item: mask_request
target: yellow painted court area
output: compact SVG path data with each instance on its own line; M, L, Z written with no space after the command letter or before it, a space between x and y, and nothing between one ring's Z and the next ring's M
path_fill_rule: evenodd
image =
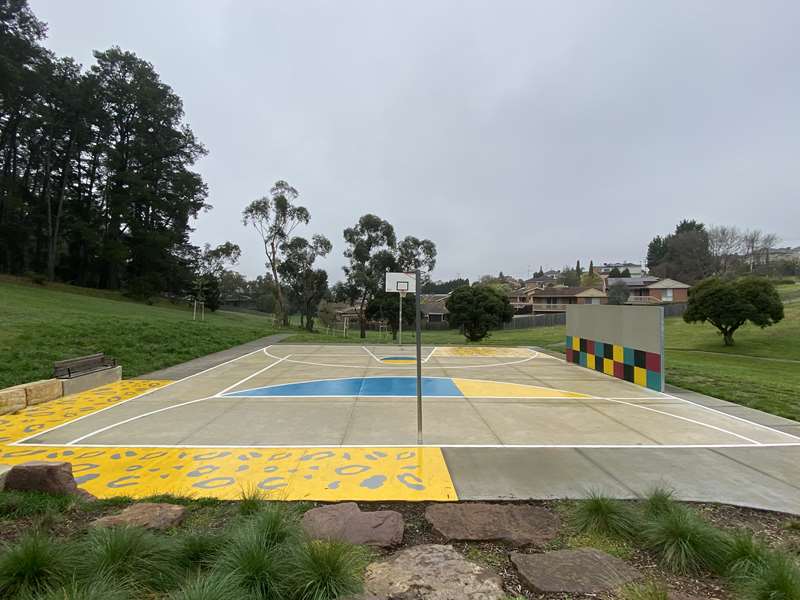
M550 388L520 384L457 378L452 378L453 382L466 398L591 398L589 395Z
M525 348L501 347L455 347L437 347L434 352L435 356L442 357L486 357L509 358L526 358L532 356L532 352Z
M165 385L170 382L129 380L68 397L0 418L0 463L12 465L33 460L69 461L80 486L100 498L124 495L137 498L166 493L234 499L240 497L243 490L260 489L274 499L335 501L344 499L370 501L394 500L409 501L431 500L440 501L456 500L457 496L440 448L393 447L389 448L197 448L38 446L9 446L15 441L95 412Z

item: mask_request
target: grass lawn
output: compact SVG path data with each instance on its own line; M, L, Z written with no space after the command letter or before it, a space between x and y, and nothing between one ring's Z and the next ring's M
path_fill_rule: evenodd
M0 282L0 387L52 377L53 361L102 351L116 358L123 366L123 376L131 377L185 361L274 333L269 320L261 316L235 313L207 313L205 322L191 322L191 311L164 302L152 306L127 300L119 294L60 285L36 286L4 277Z
M687 324L680 317L667 319L665 323L667 383L800 421L800 404L797 399L800 391L800 284L777 287L785 303L785 319L775 326L763 329L747 324L735 333L735 346L725 347L716 329L708 324ZM538 346L560 351L564 349L565 328L560 326L517 330L496 331L478 345L523 345ZM285 343L363 343L355 329L348 338L302 332L287 339ZM430 345L449 345L466 344L465 338L455 330L423 332L423 343ZM368 343L390 343L390 339L375 332L368 332ZM404 332L404 341L410 344L414 342L414 334Z

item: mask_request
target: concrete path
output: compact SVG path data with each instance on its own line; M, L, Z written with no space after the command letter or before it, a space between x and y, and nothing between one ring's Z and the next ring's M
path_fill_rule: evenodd
M178 380L195 374L269 345L278 343L292 334L274 334L237 346L201 357L157 371L137 376L136 379L159 380Z
M719 449L690 448L540 449L468 448L444 448L443 453L459 498L463 500L582 498L592 489L620 498L634 498L661 484L673 489L677 498L690 501L719 502L796 514L800 513L800 447L721 448Z

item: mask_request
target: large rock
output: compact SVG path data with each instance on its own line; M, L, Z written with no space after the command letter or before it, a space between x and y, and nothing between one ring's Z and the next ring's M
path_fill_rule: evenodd
M307 534L313 539L330 539L344 541L355 544L363 544L382 547L390 547L401 543L403 538L404 522L401 513L389 510L366 512L361 511L355 502L346 502L311 509L303 515L302 524Z
M541 546L555 538L560 528L560 521L557 515L543 508L529 505L472 503L446 503L431 505L426 509L425 516L435 530L447 540L468 541L503 541L517 546L532 545Z
M92 495L78 488L73 476L71 463L65 462L31 461L13 466L5 476L5 490L28 491L35 491L58 495L77 495L89 499L94 499Z
M0 464L0 491L5 490L5 481L7 476L11 469L11 465Z
M369 564L365 576L364 593L360 600L500 600L506 597L500 577L489 569L468 561L450 545L421 545L404 549L385 560Z
M26 397L27 406L35 405L53 400L61 397L63 393L62 382L58 379L51 379L49 380L42 380L30 383L25 385Z
M18 386L1 390L0 391L0 415L12 413L22 409L26 407L26 394L24 386Z
M186 510L184 506L166 503L138 503L128 507L118 514L102 517L94 521L92 525L102 527L125 526L135 526L158 530L165 530L179 525L184 518Z
M592 548L583 548L575 550L564 550L539 554L528 554L512 553L510 557L518 572L522 582L534 592L543 593L595 594L619 587L642 577L639 571L618 558Z

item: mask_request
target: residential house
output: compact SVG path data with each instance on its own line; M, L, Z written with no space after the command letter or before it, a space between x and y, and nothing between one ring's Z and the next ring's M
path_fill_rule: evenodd
M447 316L449 312L446 307L446 302L450 295L448 292L447 294L422 294L420 298L420 310L423 320L429 323L443 323L447 321Z
M550 287L531 291L530 296L534 313L539 312L566 312L567 305L574 304L607 304L607 294L603 291L594 287L583 287Z
M561 272L556 270L550 270L545 272L540 276L535 276L524 281L524 286L529 289L542 289L549 286L556 285Z
M620 273L627 268L632 278L633 277L640 277L644 276L644 270L641 264L626 262L622 263L604 263L601 265L595 267L595 272L602 276L609 274L615 267Z
M687 302L689 285L669 278L662 279L651 276L620 278L606 278L606 289L618 282L625 283L630 293L627 304L655 304L679 302Z

